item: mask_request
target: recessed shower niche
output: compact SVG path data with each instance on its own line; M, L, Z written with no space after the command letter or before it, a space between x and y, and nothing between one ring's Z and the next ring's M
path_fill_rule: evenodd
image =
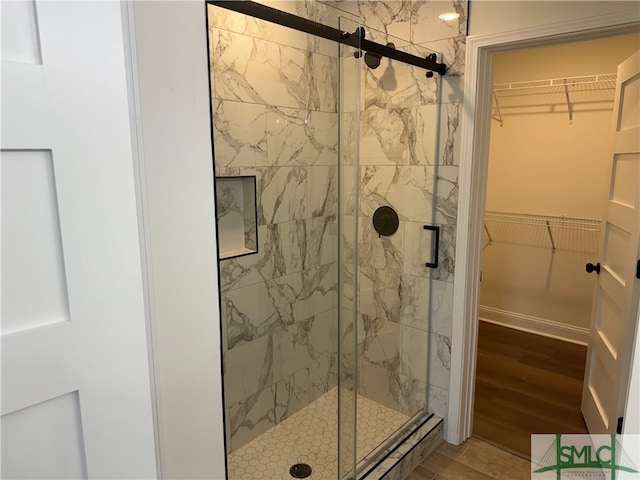
M219 240L219 259L226 259L250 254L257 253L257 228L256 205L256 176L237 176L235 177L216 177L216 193L217 217Z

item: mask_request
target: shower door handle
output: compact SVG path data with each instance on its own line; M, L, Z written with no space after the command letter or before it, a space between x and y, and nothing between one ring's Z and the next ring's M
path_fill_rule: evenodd
M424 225L424 230L430 230L435 232L435 239L432 243L434 247L434 252L432 256L434 262L427 262L424 266L431 268L438 268L439 258L439 253L440 231L440 227L438 226Z

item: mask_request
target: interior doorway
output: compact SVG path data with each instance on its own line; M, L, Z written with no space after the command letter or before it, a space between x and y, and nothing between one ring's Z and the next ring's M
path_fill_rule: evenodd
M530 435L534 433L587 433L580 411L589 327L596 277L585 272L585 265L599 258L600 222L603 217L609 182L610 136L617 65L638 49L640 38L635 34L502 53L494 57L494 85L488 172L483 230L482 273L478 306L480 322L478 333L477 370L475 388L473 434L524 457L530 456Z

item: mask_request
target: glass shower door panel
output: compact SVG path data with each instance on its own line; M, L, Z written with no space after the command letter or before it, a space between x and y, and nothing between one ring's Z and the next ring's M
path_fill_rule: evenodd
M437 154L438 122L440 114L438 76L427 78L425 70L383 57L379 63L366 58L361 67L364 87L360 126L358 274L357 359L358 385L356 461L362 466L427 411L428 369L431 347L439 351L448 345L439 345L429 330L432 280L439 277L439 270L426 266L435 262L435 231L424 227L442 226L443 218L438 212L435 199L440 195L450 196L453 183L440 178ZM390 235L380 235L374 228L372 217L379 207L391 207L399 217L399 229ZM431 51L366 27L367 38L382 44L393 43L396 49L425 58Z
M359 57L355 55L359 49L345 45L339 45L339 52L339 196L339 216L339 263L338 282L339 286L338 305L339 316L338 327L338 458L339 480L353 477L355 470L356 428L357 373L356 348L356 327L358 296L357 272L358 258L357 248L359 181L358 161L361 83ZM338 26L342 31L355 32L360 25L351 19L340 17Z

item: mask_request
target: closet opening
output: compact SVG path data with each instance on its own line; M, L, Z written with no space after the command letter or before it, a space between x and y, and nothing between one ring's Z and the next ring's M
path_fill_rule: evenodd
M634 34L499 53L494 58L491 123L482 246L478 339L472 434L527 459L531 453L531 433L588 433L581 411L589 334L602 244L602 228L610 185L612 130L617 66L637 51L640 45L640 35Z

